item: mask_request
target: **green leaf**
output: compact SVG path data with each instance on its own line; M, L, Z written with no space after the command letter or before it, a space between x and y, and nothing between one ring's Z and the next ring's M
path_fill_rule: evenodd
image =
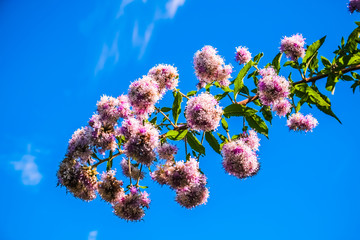
M172 110L173 109L168 107L165 107L161 108L161 111L164 112L168 112Z
M311 101L315 104L319 106L328 107L331 105L326 101L323 98L320 94L320 92L316 89L311 88L313 87L307 86L306 91L307 95Z
M360 87L360 81L355 81L354 84L352 84L351 88L353 89L353 93L355 93L357 87L359 87L359 89L360 89L359 85Z
M266 120L271 124L273 116L272 113L271 108L268 106L263 106L260 110L260 111L262 114L265 120Z
M150 119L150 123L151 123L155 125L156 125L157 117L156 115L151 121Z
M249 116L254 115L257 111L257 110L238 104L232 104L226 107L225 106L224 112L224 116L228 118L232 116Z
M326 38L326 36L324 36L324 37L319 40L318 40L310 45L307 49L306 52L305 57L304 57L302 62L308 64L309 62L316 53L320 47L321 47L324 42Z
M323 65L327 68L330 68L332 64L331 63L328 59L322 56L321 57L321 61Z
M107 162L106 171L110 171L112 167L113 163L113 159L112 159L108 161Z
M250 61L242 68L234 81L234 94L237 95L243 87L244 85L243 80L246 75L250 69L254 62Z
M205 149L204 147L196 137L190 132L189 132L185 135L187 136L187 140L191 148L197 152L205 155Z
M225 96L229 93L226 92L225 93L219 94L218 94L214 96L217 101L219 101L223 99L225 97L227 97Z
M188 98L189 97L193 96L198 92L196 91L191 91L187 93Z
M351 76L347 75L342 75L341 78L346 81L353 81L354 80Z
M253 61L257 64L258 64L260 60L264 55L262 52L258 54L253 58Z
M326 88L325 86L326 90L327 90L331 92L333 92L335 88L335 84L339 81L337 76L333 74L329 74L328 79L327 77Z
M262 134L268 137L268 128L265 122L259 116L255 114L256 115L246 116L246 119L248 123L251 128L256 130L257 132Z
M299 68L299 66L296 62L292 61L288 61L286 62L285 62L283 66L285 67L290 65L292 68L297 69Z
M166 137L170 139L171 140L178 141L183 139L187 134L188 130L177 131L175 130L170 130L166 133Z
M174 94L174 100L172 109L172 113L175 124L176 125L180 114L181 112L181 107L182 97L180 93L181 92L177 92L175 93Z
M348 62L348 65L355 65L360 63L360 54L358 53L359 54L355 54L351 56Z
M228 124L225 119L226 118L222 118L221 121L222 127L226 130L228 130Z
M280 64L282 56L282 53L278 53L275 57L272 62L272 64L277 71L277 73L279 73L281 65Z
M216 152L220 154L220 145L217 140L212 133L213 132L206 132L205 134L205 138L206 140L213 149Z
M138 186L143 189L147 189L149 187L147 186Z
M340 124L342 124L340 120L335 114L332 110L331 108L331 104L330 100L327 96L323 94L318 91L319 95L328 103L328 106L326 106L316 105L318 109L328 115L333 117L338 121L339 121Z
M219 133L217 133L220 139L224 142L228 142L228 141L227 137Z
M349 36L347 40L347 42L345 46L345 49L350 52L352 52L358 49L357 48L358 43L354 40L358 39L360 31L360 29L358 26Z

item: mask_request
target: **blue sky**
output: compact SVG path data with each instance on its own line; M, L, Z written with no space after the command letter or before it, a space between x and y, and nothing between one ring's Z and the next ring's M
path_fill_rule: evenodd
M280 1L148 0L78 1L43 1L5 0L0 2L0 44L1 48L0 67L2 114L0 124L3 128L1 138L0 168L2 196L0 202L0 239L86 239L92 240L137 238L160 239L309 239L359 239L360 232L359 141L359 92L353 94L349 83L340 83L331 99L334 111L342 121L342 125L315 109L303 108L305 113L311 112L321 123L312 133L298 134L289 132L283 119L275 118L268 139L262 138L259 156L263 167L256 177L242 181L225 174L221 166L221 158L210 149L200 165L209 178L210 196L208 204L190 211L182 208L174 202L174 193L151 182L149 190L152 202L144 221L139 223L128 223L113 215L110 207L98 199L87 204L66 194L64 189L56 188L56 172L66 150L68 140L76 129L86 124L95 109L96 102L102 94L117 96L126 92L129 83L145 74L154 65L160 63L174 64L180 71L180 89L186 92L195 88L196 80L192 66L193 53L206 44L214 45L224 57L240 71L233 60L236 45L246 45L254 55L260 52L266 53L261 64L269 62L277 54L281 37L301 32L309 44L327 34L327 39L320 53L330 59L342 36L347 37L355 26L354 21L359 20L359 14L350 15L346 7L347 1L324 0Z

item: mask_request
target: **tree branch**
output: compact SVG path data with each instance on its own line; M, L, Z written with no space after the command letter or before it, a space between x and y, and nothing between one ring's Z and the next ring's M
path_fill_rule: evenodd
M325 74L321 74L314 77L304 79L293 83L293 86L303 83L306 83L315 82L320 79L328 77L329 73ZM237 104L246 105L251 102L256 101L254 100L258 99L258 94L254 95L256 96L252 96L246 99L239 102L237 102ZM340 71L344 74L355 70L359 70L360 68L360 64L347 68L343 69Z

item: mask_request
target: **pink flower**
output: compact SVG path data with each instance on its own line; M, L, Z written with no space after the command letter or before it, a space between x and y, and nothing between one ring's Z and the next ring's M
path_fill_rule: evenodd
M177 154L178 150L179 149L175 146L168 143L164 143L164 144L159 147L158 147L157 151L160 158L166 160L172 160L174 159L174 155Z
M195 207L206 203L209 196L209 190L202 184L197 184L195 185L191 185L191 186L179 189L176 192L176 198L175 200L182 206L186 208L191 209Z
M244 64L248 63L251 59L251 54L246 47L245 47L240 46L236 48L235 59L239 64Z
M224 145L222 150L223 160L223 166L226 171L231 175L235 176L242 179L247 177L254 176L259 170L260 166L255 152L241 139L239 140L229 142Z
M166 90L172 90L176 88L178 84L178 81L179 75L176 68L170 65L164 64L160 64L150 69L148 73L148 76L152 77L157 83L159 87L159 91L163 94Z
M211 83L215 81L219 82L220 85L224 86L228 86L230 82L228 79L231 78L232 69L232 65L225 65L223 58L217 54L217 50L211 46L207 45L202 48L201 50L196 52L194 56L194 62L195 73L199 80L198 87L204 87L207 83Z
M305 55L305 51L304 47L305 43L305 40L301 34L295 34L297 35L293 35L290 37L284 37L281 41L281 43L280 52L285 53L287 57L291 59L292 61L296 61L301 57L303 58Z
M259 98L262 104L269 106L280 100L282 98L287 98L290 92L289 82L283 77L279 76L275 73L274 69L270 68L268 68L260 70L260 75L263 77L259 80L258 85L258 92Z
M145 123L144 125L140 125L137 130L129 139L124 146L126 155L139 163L144 164L148 166L156 159L156 155L154 150L158 147L159 143L159 133L157 129L153 127L153 125L149 123Z
M60 165L59 169L57 173L58 180L58 184L66 187L68 191L72 193L76 197L81 199L85 201L90 201L96 198L97 183L96 170L92 170L90 167L86 167L82 165L77 161L73 159L69 158L65 158Z
M143 77L132 83L129 88L128 95L129 101L135 113L140 116L146 116L154 111L154 105L160 98L159 87L152 77L147 76L143 76Z
M275 111L278 116L281 117L285 116L289 113L291 112L291 105L289 101L286 99L284 98L274 103L274 105L272 107L272 111Z
M217 100L211 94L207 93L201 93L200 95L192 97L188 100L187 105L185 110L185 114L188 124L191 129L201 131L199 130L207 131L211 131L216 129L219 125L220 120L223 113L222 109L219 105Z
M138 221L142 219L145 215L144 207L145 208L149 208L150 199L147 197L149 196L146 192L142 193L138 192L138 191L135 187L135 190L131 189L130 193L126 195L124 193L118 200L118 201L113 204L114 214L123 219L130 221Z
M360 0L350 0L348 4L348 8L351 13L353 13L355 11L360 12Z
M124 192L124 189L122 188L123 182L116 179L115 175L117 171L111 170L110 171L104 172L101 176L101 180L98 185L98 191L101 197L106 201L110 203L112 203L117 200L120 195Z
M288 126L290 130L297 131L306 131L304 132L312 131L318 124L318 122L316 118L315 118L310 114L309 114L305 116L300 113L295 113L290 116L287 121L287 126Z

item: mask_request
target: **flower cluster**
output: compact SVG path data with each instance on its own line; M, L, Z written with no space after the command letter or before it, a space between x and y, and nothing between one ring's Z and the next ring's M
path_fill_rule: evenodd
M122 193L120 197L118 199L113 205L114 214L118 216L123 219L130 221L137 221L141 220L144 216L145 215L144 208L149 208L149 205L151 201L147 192L140 192L134 187L132 187L129 194Z
M240 47L236 47L235 57L235 61L239 63L240 64L244 64L248 63L251 59L251 54L246 47L238 46Z
M93 142L92 137L92 132L90 128L86 127L76 130L69 141L68 148L68 152L67 154L70 158L74 159L78 159L78 158L83 162L85 162L91 159L92 149L91 151L91 146Z
M259 98L262 104L267 106L274 105L275 105L284 98L287 98L290 92L289 83L285 78L276 74L275 70L271 67L267 67L267 68L260 70L259 73L260 74L262 78L259 80L258 85L258 92ZM280 116L280 111L279 114Z
M81 199L85 201L90 201L96 198L97 182L96 171L91 169L90 167L86 167L81 164L77 161L73 159L69 158L65 158L61 163L59 169L57 173L58 180L58 184L66 187L68 191L72 193L76 197Z
M348 8L351 13L353 13L355 11L360 12L360 0L350 0L348 4Z
M291 103L286 99L284 98L274 103L274 105L272 107L272 111L275 111L278 116L281 117L285 116L289 113L291 112Z
M208 45L199 50L195 53L193 62L195 70L195 73L199 80L198 88L203 88L206 84L214 82L218 82L222 86L228 86L230 83L229 78L231 78L232 68L231 64L226 66L223 58L217 54L217 50L213 47Z
M199 164L194 158L190 158L187 162L179 161L175 163L166 162L163 166L158 166L156 170L151 173L152 179L156 181L162 185L166 184L176 191L176 201L181 205L187 208L192 208L202 204L206 203L209 193L208 189L206 187L206 178L204 174L200 173L199 168Z
M157 153L158 151L159 158L169 161L174 159L174 155L176 155L178 151L178 148L175 146L168 143L164 143L164 144L157 148Z
M154 111L154 104L161 98L159 85L157 83L152 77L148 76L143 76L143 77L132 83L129 88L128 95L129 101L136 115L141 116L146 116Z
M123 182L119 180L117 180L115 176L116 172L115 170L109 170L111 171L104 172L101 176L101 180L98 184L98 191L101 197L101 198L110 203L112 203L116 201L124 191L123 187L122 189Z
M158 147L159 143L159 133L157 129L153 125L149 123L144 123L143 125L139 123L137 128L132 132L128 140L124 145L125 153L127 156L133 159L139 163L144 164L149 166L156 158L156 154L154 150Z
M187 105L185 110L185 114L187 122L190 128L194 130L211 131L216 129L219 125L220 120L223 113L222 109L219 105L217 100L211 94L207 93L201 93L200 95L192 97L188 100Z
M291 59L292 61L296 61L301 57L302 59L305 55L305 51L304 47L305 43L305 40L301 34L295 34L297 35L293 35L290 37L284 37L281 41L280 52L285 53L287 57Z
M231 141L225 144L224 145L222 151L223 161L222 163L224 168L229 174L237 177L241 179L253 176L259 171L260 165L258 161L256 152L259 146L259 139L255 131L250 131L248 136L240 139Z
M167 90L172 90L176 88L178 84L178 80L179 76L177 69L177 68L170 65L164 64L160 64L150 69L148 73L148 76L152 77L157 84L158 84L159 90L162 94Z
M315 118L310 114L309 114L305 116L300 113L295 113L290 116L287 121L287 126L288 126L290 130L297 131L302 131L306 132L311 131L318 125L318 122L316 118Z

